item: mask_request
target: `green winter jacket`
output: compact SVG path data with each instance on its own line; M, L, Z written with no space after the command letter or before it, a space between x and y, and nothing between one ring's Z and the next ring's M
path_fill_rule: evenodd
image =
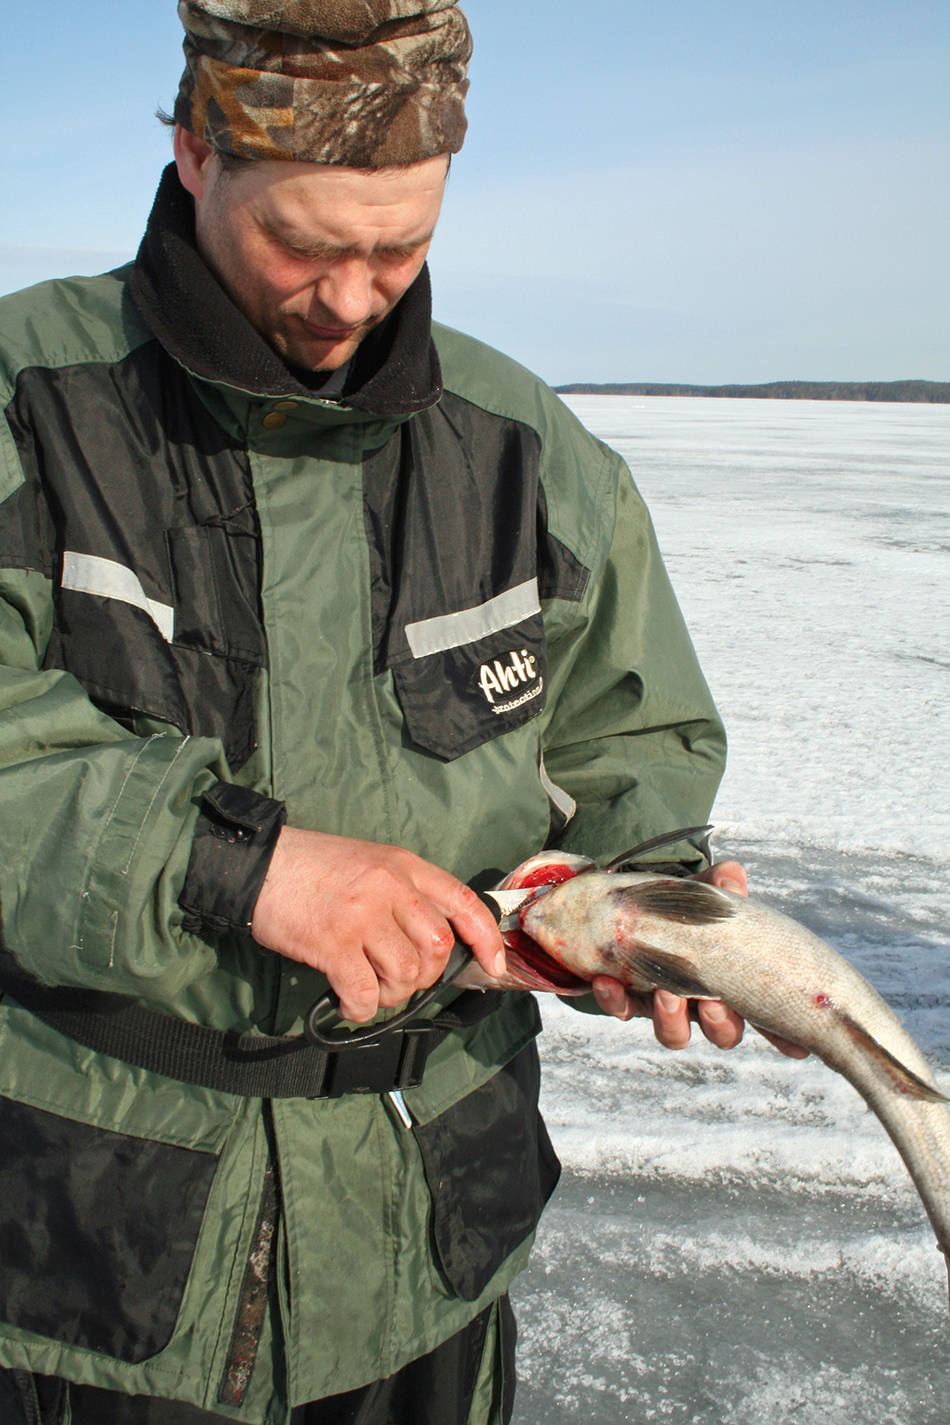
M648 514L621 459L589 435L554 394L522 368L468 337L429 323L425 273L357 363L341 404L315 395L266 348L199 262L184 194L167 173L136 265L98 278L48 283L0 302L0 897L5 950L45 985L116 991L168 1016L242 1033L293 1034L326 983L317 973L258 948L241 929L261 873L208 829L203 794L228 781L285 804L290 824L405 846L467 880L506 871L548 844L605 858L648 836L706 819L724 764L724 737L656 547ZM0 1363L123 1391L171 1397L257 1425L283 1425L291 1406L383 1378L452 1335L501 1294L526 1263L535 1223L556 1173L537 1110L535 997L510 993L492 1015L446 1038L430 1057L422 1085L406 1092L411 1130L383 1096L261 1101L192 1087L90 1051L44 1025L7 994L0 1009ZM247 1347L249 1264L272 1162L279 1178L278 1270ZM472 1420L497 1413L488 1359Z

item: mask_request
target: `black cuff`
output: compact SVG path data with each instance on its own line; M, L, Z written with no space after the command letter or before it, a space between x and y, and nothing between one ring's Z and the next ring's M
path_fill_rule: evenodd
M220 933L236 930L249 934L253 912L282 826L286 821L285 804L243 787L220 782L202 795L202 810L195 831L188 869L179 902L184 912L182 928L192 933L207 930Z

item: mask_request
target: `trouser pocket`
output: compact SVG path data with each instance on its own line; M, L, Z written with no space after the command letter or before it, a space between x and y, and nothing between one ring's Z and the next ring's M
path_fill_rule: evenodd
M538 1109L540 1067L536 1045L532 1043L485 1083L429 1123L413 1129L421 1151L432 1204L432 1220L436 1247L444 1272L456 1293L464 1300L476 1300L507 1257L534 1231L544 1206L557 1184L561 1169Z
M101 1129L0 1097L0 1318L17 1328L131 1363L140 1362L164 1350L174 1330L218 1160L217 1155Z

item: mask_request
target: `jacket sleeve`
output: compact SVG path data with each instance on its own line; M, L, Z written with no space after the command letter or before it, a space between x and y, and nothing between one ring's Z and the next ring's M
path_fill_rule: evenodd
M109 989L162 1001L213 967L216 952L207 939L183 932L180 897L191 860L196 829L208 816L201 799L229 777L217 740L184 736L162 724L139 726L137 736L97 709L71 674L42 667L53 615L50 579L33 569L0 569L0 901L5 944L22 965L44 983Z
M657 834L706 823L725 764L725 735L660 555L650 517L624 462L609 451L607 477L597 495L603 519L586 561L592 571L585 594L569 624L563 608L553 611L557 629L549 647L549 698L542 735L547 776L576 802L577 811L557 840L558 847L606 860ZM703 863L686 843L657 853L660 860L690 862L697 870Z

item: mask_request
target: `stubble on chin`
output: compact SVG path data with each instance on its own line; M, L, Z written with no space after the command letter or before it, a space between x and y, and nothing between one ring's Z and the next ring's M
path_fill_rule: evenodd
M261 333L284 362L302 369L317 372L337 369L353 358L362 341L389 313L385 313L365 323L345 342L332 347L327 342L315 337L311 338L279 328L270 333Z

